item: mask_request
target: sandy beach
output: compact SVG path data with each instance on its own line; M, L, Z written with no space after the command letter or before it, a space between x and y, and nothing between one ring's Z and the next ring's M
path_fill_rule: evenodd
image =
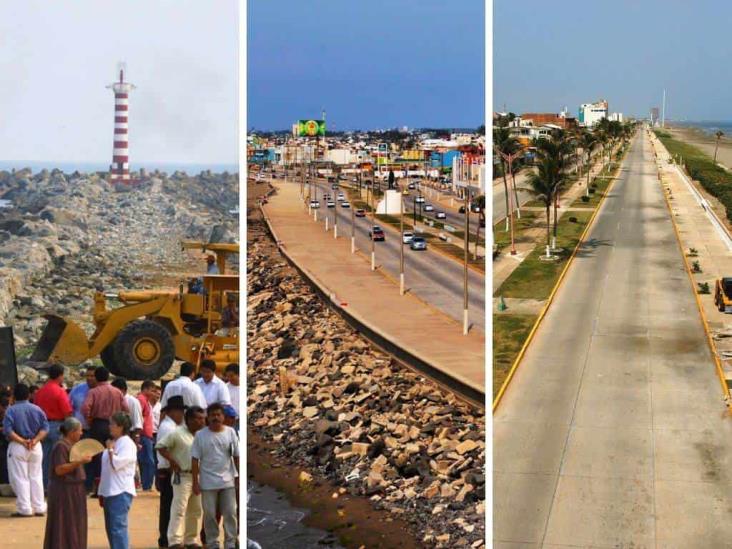
M706 133L701 129L689 127L667 127L664 129L675 138L685 142L698 148L711 157L715 156L714 155L715 144L716 138ZM720 139L717 155L717 162L723 165L729 169L732 169L732 138L725 136Z

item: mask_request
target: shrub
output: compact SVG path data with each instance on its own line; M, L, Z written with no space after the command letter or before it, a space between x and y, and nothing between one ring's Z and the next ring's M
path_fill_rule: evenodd
M596 192L596 188L594 188L590 187L592 188L588 189L589 194L594 194Z
M582 194L581 199L582 201L586 203L589 202L590 198L589 196L583 195Z
M694 261L692 264L692 271L695 273L701 273L702 271L699 261Z
M570 217L569 218L569 222L572 223L577 223L577 218L573 216L572 216Z
M691 257L695 257L698 256L698 252L697 249L693 248L690 248L689 251L688 255Z
M709 284L706 282L702 283L698 283L698 287L699 289L698 293L701 294L710 294L710 291Z

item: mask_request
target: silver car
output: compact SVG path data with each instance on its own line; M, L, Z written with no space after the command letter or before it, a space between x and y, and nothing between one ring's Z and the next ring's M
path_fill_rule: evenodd
M407 244L411 243L415 235L411 232L404 232L402 236L403 240L403 243Z
M427 250L427 242L423 237L415 236L411 240L410 245L410 249L415 250Z

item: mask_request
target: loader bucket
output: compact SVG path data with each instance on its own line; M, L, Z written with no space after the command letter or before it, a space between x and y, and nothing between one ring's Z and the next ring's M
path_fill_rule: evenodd
M55 315L44 315L48 322L29 361L38 363L57 362L67 365L75 365L81 363L89 358L88 354L90 346L85 332L74 322Z

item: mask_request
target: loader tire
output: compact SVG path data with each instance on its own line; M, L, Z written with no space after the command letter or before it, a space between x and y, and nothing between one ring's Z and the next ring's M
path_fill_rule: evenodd
M171 335L165 327L153 321L147 320L137 320L124 327L119 333L113 342L102 352L102 360L110 371L116 375L131 380L157 379L163 376L171 367L175 358L174 344Z

